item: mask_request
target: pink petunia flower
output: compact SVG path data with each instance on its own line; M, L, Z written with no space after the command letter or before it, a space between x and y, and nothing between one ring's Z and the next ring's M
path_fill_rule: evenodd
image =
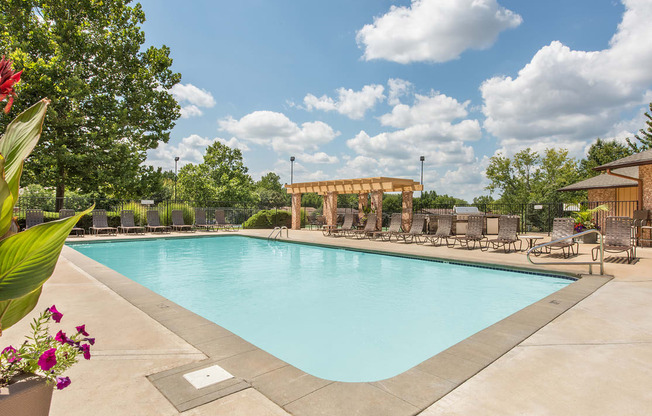
M12 346L11 345L7 347L0 353L0 354L5 355L6 353L7 361L10 363L21 361L22 359L17 353L16 349Z
M61 330L56 334L55 339L55 340L62 344L68 343L69 340L65 333Z
M60 323L61 320L63 316L63 314L62 314L57 310L55 305L53 305L47 310L52 314L52 318L56 323Z
M91 358L90 349L90 345L88 344L81 344L79 348L82 352L85 359L88 360Z
M71 384L71 382L70 378L66 376L66 377L57 376L56 379L56 386L58 390L61 390L65 388Z
M83 335L84 336L89 336L89 332L88 334L85 329L85 325L80 325L82 326L76 326L76 329L78 333Z
M38 364L43 371L48 371L57 364L56 353L56 348L52 348L47 350L39 357Z

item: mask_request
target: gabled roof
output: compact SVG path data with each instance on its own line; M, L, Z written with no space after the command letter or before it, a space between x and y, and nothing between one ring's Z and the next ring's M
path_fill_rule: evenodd
M600 166L599 166L594 169L600 171L604 170L617 168L637 166L643 165L652 164L652 149L650 150L644 151Z
M634 187L638 185L637 181L623 178L607 174L608 173L603 173L594 177L569 185L563 188L558 189L558 191L575 191L592 189L626 187ZM638 167L630 167L628 168L622 168L617 170L617 173L627 176L638 178Z

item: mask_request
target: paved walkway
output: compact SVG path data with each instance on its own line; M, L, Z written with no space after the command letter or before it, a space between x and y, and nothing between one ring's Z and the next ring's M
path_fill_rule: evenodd
M611 281L424 411L421 415L557 415L561 414L588 415L604 414L623 415L651 414L652 402L652 304L652 249L639 249L639 262L634 265L608 263L606 272L616 277ZM92 360L81 362L68 373L74 382L67 390L54 392L51 415L84 415L91 411L96 415L174 415L178 413L145 376L202 360L207 357L66 259L69 248L65 248L54 275L47 283L36 310L55 304L64 314L63 325L69 330L83 322L97 339ZM530 268L523 253L509 254L387 243L328 238L315 231L290 231L291 240L331 243L347 246L471 261L478 261ZM189 415L287 415L285 411L254 389L249 388L183 413ZM27 319L7 331L0 340L0 346L19 343L29 324ZM586 273L587 266L550 266L551 269ZM269 231L244 231L243 234L266 236ZM583 246L583 258L588 257Z

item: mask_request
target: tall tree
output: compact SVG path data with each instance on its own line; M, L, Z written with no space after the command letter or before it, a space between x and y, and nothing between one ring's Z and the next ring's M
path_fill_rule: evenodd
M567 193L561 193L556 190L566 186L577 181L580 177L578 171L578 165L576 160L569 157L567 149L554 149L550 148L545 150L535 174L535 179L533 189L533 198L530 202L570 202L575 199L576 195Z
M261 204L273 206L287 205L290 201L290 197L284 189L280 181L280 176L273 172L270 172L265 175L257 182L255 184L255 192L258 194Z
M594 168L601 165L629 156L635 152L628 146L614 140L606 141L599 138L590 147L585 158L580 161L579 171L581 178L589 178L598 175L600 172L595 171Z
M515 154L513 160L499 153L492 157L486 171L486 176L492 182L485 188L492 193L496 191L501 193L501 202L506 203L528 203L532 197L532 181L536 166L540 160L539 154L528 148Z
M142 49L146 38L140 26L146 19L140 4L129 6L130 0L3 0L0 4L0 50L12 58L16 67L24 70L20 86L20 100L15 101L19 111L42 97L48 97L52 102L45 123L41 140L24 167L30 174L25 178L47 186L56 186L56 197L63 197L66 189L80 189L85 192L98 191L111 195L123 192L141 172L140 164L145 160L147 150L169 140L169 133L180 113L178 104L167 90L180 81L180 74L169 70L172 63L168 47Z
M629 146L630 146L634 153L637 153L646 150L652 149L652 116L649 114L652 113L652 103L649 104L650 113L649 111L644 114L647 119L645 123L647 127L639 130L639 134L634 136L640 143L639 145L628 138L626 139Z
M253 179L248 174L248 168L244 165L241 150L233 149L219 142L215 142L206 149L203 163L198 165L190 164L184 166L179 170L178 189L180 198L186 199L205 204L212 202L230 202L248 205L259 202L254 190Z

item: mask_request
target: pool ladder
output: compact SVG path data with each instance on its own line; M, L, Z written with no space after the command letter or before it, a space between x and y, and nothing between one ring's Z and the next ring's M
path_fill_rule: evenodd
M276 226L272 231L267 238L269 241L269 239L273 239L275 240L279 238L279 237L282 238L282 234L285 229L286 234L286 238L289 238L289 231L287 227L285 226L280 227Z
M594 229L590 229L574 235L562 238L542 244L536 246L528 250L527 255L527 259L531 264L540 265L546 264L547 265L565 265L569 264L584 265L589 265L589 274L593 274L592 265L600 265L600 274L604 275L604 249L602 236L598 230ZM600 248L599 252L600 256L599 261L583 262L569 261L557 262L534 263L529 255L537 252L541 252L541 248L548 246L555 243L579 237L592 233L597 233L600 241Z

